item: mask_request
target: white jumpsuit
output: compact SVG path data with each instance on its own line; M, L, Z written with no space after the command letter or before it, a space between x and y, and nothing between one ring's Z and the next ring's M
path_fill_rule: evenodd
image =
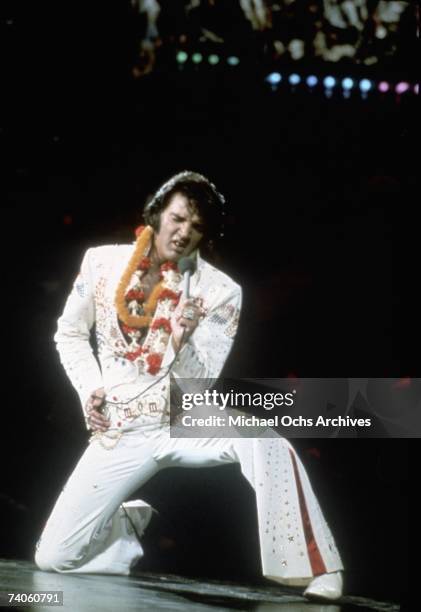
M144 343L163 357L160 372L151 374L142 358L132 361L125 358L128 346L119 327L114 301L116 288L133 250L132 244L88 249L59 323L55 338L62 363L84 406L92 390L104 387L107 399L106 410L112 425L105 434L94 435L58 499L37 545L35 559L39 569L66 572L127 574L143 554L141 545L120 508L121 504L159 470L169 466L204 467L239 462L243 474L255 491L263 575L282 584L306 585L317 575L343 569L340 557L302 464L289 442L279 436L256 439L242 438L170 438L167 404L169 375L165 376L170 365L172 376L183 378L217 379L232 345L236 331L241 303L241 289L230 278L197 256L197 268L191 282L191 295L201 299L206 315L175 359L171 344L153 331L153 321ZM90 346L90 331L95 321L100 368ZM153 319L169 315L169 301L161 300ZM169 270L166 281L170 290L180 285L180 276Z

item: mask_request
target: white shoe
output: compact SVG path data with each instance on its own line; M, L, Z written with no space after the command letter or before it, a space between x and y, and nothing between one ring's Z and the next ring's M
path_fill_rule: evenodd
M304 597L309 598L318 598L332 601L340 598L342 594L343 583L342 572L335 572L333 573L328 573L315 577L311 582L304 592Z
M126 518L127 529L129 533L134 533L133 526L134 525L138 538L142 536L152 517L153 509L149 504L141 500L132 500L121 504L120 509L121 516ZM127 518L127 514L130 519L129 521ZM130 525L132 521L133 525Z

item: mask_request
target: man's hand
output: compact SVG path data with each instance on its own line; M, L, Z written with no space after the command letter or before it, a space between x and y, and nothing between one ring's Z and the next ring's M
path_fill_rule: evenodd
M171 318L172 336L173 347L177 351L181 346L181 342L185 342L192 334L198 325L200 318L205 317L205 311L200 304L198 300L192 299L185 300L180 300L180 301Z
M87 416L87 426L93 431L106 431L110 425L110 421L101 413L101 409L104 404L105 396L105 392L104 388L99 388L91 393L90 397L87 402L85 408L85 412Z

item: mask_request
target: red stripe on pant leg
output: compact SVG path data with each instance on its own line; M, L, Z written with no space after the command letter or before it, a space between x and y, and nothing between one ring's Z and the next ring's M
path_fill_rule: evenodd
M291 457L296 481L297 485L297 489L305 537L308 553L313 575L318 575L326 573L327 570L316 542L313 531L305 499L297 465L293 452L289 450Z

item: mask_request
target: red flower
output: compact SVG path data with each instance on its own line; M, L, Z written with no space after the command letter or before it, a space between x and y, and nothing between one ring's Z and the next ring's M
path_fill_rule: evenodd
M144 271L149 269L151 265L151 261L149 257L145 256L146 257L143 257L138 266L138 270L139 269Z
M161 292L159 296L159 300L170 299L173 301L174 305L177 305L179 301L180 297L181 294L179 292L178 294L167 288L166 288L161 291Z
M156 319L151 325L151 329L153 330L157 330L161 328L169 334L171 334L172 328L171 329L171 324L169 320L163 317Z
M153 375L157 374L159 372L161 365L163 357L157 353L153 353L148 355L146 359L148 364L148 368L147 371Z
M130 301L135 300L139 302L143 302L145 298L145 295L143 291L132 289L126 294L126 301Z
M170 270L178 271L177 263L169 261L164 263L160 266L160 271L162 276L163 271L164 272Z
M145 226L141 225L139 226L135 229L135 233L136 237L140 237L139 236L145 228Z
M125 355L126 358L131 361L135 361L142 353L142 348L140 348L135 351L131 352L127 352Z

